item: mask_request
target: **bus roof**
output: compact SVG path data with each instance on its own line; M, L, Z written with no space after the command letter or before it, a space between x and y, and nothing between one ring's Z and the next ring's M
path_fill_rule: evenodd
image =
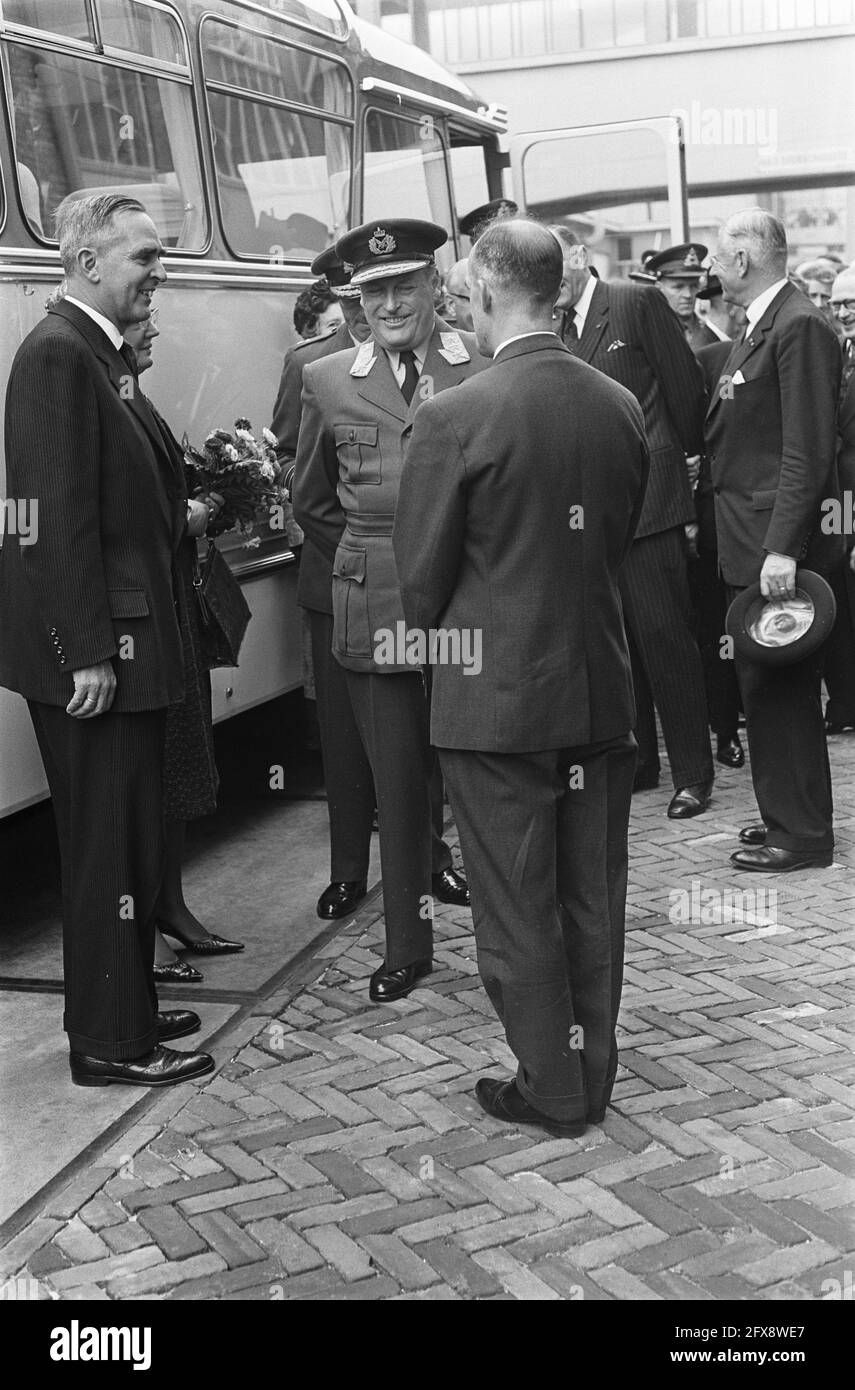
M436 95L470 109L473 115L486 109L486 104L478 97L464 80L445 68L421 48L398 39L382 29L354 15L351 25L362 47L369 72L405 87L411 86L413 77L437 90Z

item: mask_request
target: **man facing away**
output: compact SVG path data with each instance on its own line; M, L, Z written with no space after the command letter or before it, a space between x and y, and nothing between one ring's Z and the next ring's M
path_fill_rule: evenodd
M428 732L428 709L424 681L396 640L404 619L392 546L392 527L409 428L424 398L456 386L481 368L473 337L450 331L433 309L439 279L433 253L448 239L444 228L414 218L372 222L349 232L335 244L338 258L354 267L350 283L361 288L362 304L373 337L356 349L307 364L303 372L302 411L293 488L295 518L332 566L333 656L344 668L350 700L372 770L378 802L386 943L384 965L372 975L368 993L373 1002L384 1003L406 996L432 968L432 894L444 902L469 906L467 883L451 867L450 852L433 827L431 792L438 784Z
M837 497L836 420L841 363L837 339L820 311L788 281L786 229L777 217L758 208L732 216L721 229L713 265L727 300L746 309L746 328L727 358L707 412L705 432L713 486L720 567L731 597L759 580L762 595L771 601L793 597L799 564L827 576L839 559L844 542L823 530L823 501ZM741 870L780 872L831 865L833 852L832 791L820 696L822 650L786 666L771 666L737 656L737 671L746 721L753 783L763 825L747 827L740 836L745 846L730 857Z
M67 292L23 341L11 368L6 401L5 440L9 496L38 503L38 537L33 545L7 534L0 555L0 683L27 698L53 801L61 853L66 1031L70 1040L72 1081L80 1085L165 1085L203 1075L214 1067L209 1055L175 1052L161 1044L199 1029L199 1018L188 1011L159 1012L153 980L154 912L163 870L162 775L166 706L184 696L184 673L173 585L175 553L197 502L188 505L177 465L121 351L124 330L150 317L152 293L166 280L157 230L139 202L122 195L92 196L61 204L56 223Z
M649 463L641 410L631 393L572 356L552 330L552 312L562 275L562 253L552 233L535 222L511 219L486 229L470 254L471 302L479 350L494 361L486 372L422 406L415 420L397 507L394 545L407 621L413 629L451 633L480 635L482 662L479 672L454 663L434 665L430 737L439 750L471 887L479 972L519 1063L516 1080L480 1079L475 1095L488 1114L515 1124L533 1123L558 1136L575 1136L605 1114L617 1067L615 1028L621 992L629 814L635 762L633 691L617 575L639 519Z

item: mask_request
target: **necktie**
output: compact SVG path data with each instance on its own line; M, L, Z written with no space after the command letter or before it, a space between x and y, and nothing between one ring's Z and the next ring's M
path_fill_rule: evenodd
M570 310L566 315L564 339L568 344L579 341L579 334L576 322L576 317L575 310Z
M137 373L136 357L133 348L124 341L119 349L119 353L135 377Z
M414 352L410 350L401 351L399 360L405 367L404 379L401 385L401 390L407 404L411 403L414 392L419 380L419 373Z

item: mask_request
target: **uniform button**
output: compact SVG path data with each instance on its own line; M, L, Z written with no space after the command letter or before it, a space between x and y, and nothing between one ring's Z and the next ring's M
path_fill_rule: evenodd
M54 626L49 629L50 634L53 638L57 636L57 630Z
M348 437L350 443L355 442L356 435L354 430L350 430Z
M714 494L716 495L720 495L720 488L716 487L714 487Z
M67 664L67 660L65 656L61 656L59 659L61 665Z

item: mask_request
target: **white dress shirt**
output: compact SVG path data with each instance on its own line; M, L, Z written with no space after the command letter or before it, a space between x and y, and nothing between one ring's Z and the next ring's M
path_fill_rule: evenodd
M494 360L505 347L517 341L535 336L557 336L552 330L533 330L525 333L514 335L502 342L496 349L493 355Z
M578 335L581 340L597 281L593 275L589 275L584 289L574 308L574 320Z
M67 294L63 296L65 301L74 304L88 315L106 335L118 352L121 348L124 340L121 333L115 324L93 308L72 296Z
M388 349L384 349L397 384L402 388L405 378L406 366L401 360L400 352ZM428 351L429 339L412 350L414 355L415 363L419 375L421 375Z
M746 340L751 337L754 329L772 302L779 293L789 282L785 276L769 287L752 301L746 311L747 319L744 336Z
M722 330L707 316L702 318L698 318L698 322L705 326L714 334L718 341L731 343L733 341L730 336Z

